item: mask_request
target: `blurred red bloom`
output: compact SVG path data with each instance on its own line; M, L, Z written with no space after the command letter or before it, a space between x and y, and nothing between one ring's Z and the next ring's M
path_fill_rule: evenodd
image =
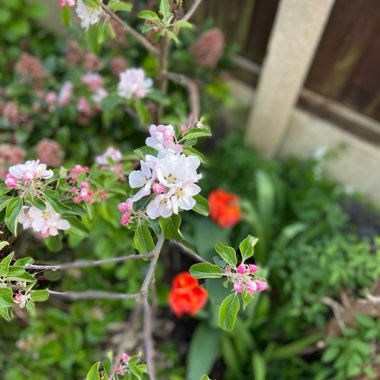
M241 219L241 212L240 207L238 203L240 199L239 197L230 193L226 192L222 190L215 190L210 193L208 198L210 210L210 217L221 227L231 227L238 223Z
M208 296L207 291L198 284L198 280L191 277L190 272L184 272L179 274L174 278L171 290L169 294L169 303L171 308L177 317L180 317L184 314L194 315L201 309L202 309L207 301Z

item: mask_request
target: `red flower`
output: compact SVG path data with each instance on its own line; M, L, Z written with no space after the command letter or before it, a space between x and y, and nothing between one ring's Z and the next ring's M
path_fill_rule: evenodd
M221 227L231 227L238 223L241 219L241 212L240 207L238 203L240 199L237 196L222 190L215 190L210 193L208 198L210 210L210 217Z
M208 295L207 291L198 284L198 280L193 278L187 271L179 274L174 278L172 288L169 294L169 303L171 308L177 317L181 317L184 314L195 315L206 304Z

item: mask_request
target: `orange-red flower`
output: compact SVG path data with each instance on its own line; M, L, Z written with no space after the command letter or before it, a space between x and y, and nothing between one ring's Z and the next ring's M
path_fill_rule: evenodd
M198 284L198 280L191 277L190 272L184 272L179 274L174 278L171 290L169 294L169 303L171 308L177 317L180 317L185 314L195 315L206 304L208 295L207 291Z
M226 192L222 190L215 190L210 193L208 198L210 210L210 217L221 227L231 227L238 223L241 219L241 212L239 204L239 197L233 194Z

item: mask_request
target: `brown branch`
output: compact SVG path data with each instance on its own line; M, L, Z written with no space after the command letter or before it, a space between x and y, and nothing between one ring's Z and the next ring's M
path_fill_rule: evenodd
M160 47L161 47L159 55L159 60L158 83L158 87L166 96L168 85L168 58L170 50L170 40L166 35L160 39ZM157 123L159 123L162 117L163 113L164 105L160 103L157 109Z
M191 257L198 262L207 263L209 262L200 256L195 252L181 243L177 241L172 240L171 243L181 249L181 251Z
M143 330L144 342L145 352L147 365L148 373L150 380L155 380L154 354L154 344L152 328L152 317L151 306L146 298L144 301L144 326Z
M86 299L100 299L117 300L132 299L136 299L136 300L141 298L141 294L139 293L130 294L126 293L117 293L101 291L90 290L84 291L72 291L62 292L54 291L47 289L48 293L53 296L75 300Z
M159 55L159 49L157 49L154 45L149 42L149 40L130 26L116 14L111 10L106 5L101 2L100 3L102 8L109 16L115 20L123 27L125 31L133 36L137 40L150 52L155 55Z
M198 120L200 115L200 103L199 90L197 84L192 80L184 75L170 72L168 74L168 78L173 81L178 83L183 86L187 89L189 95L190 111L191 115L190 126Z
M106 264L123 262L124 261L135 260L152 257L154 255L154 251L142 254L124 256L106 259L98 260L80 260L69 263L60 264L54 265L42 265L26 264L24 268L26 269L45 270L54 270L52 271L61 270L65 270L75 268L83 268L101 266Z
M332 309L333 313L339 327L342 332L346 327L346 325L343 319L342 315L344 311L344 309L341 304L329 297L322 297L320 302L328 306Z
M199 6L201 4L202 0L195 0L190 8L187 13L183 16L181 20L186 21L188 21L193 15Z

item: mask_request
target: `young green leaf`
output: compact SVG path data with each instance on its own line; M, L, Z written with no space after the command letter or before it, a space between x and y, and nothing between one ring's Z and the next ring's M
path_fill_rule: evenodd
M223 275L222 269L218 266L213 264L207 263L196 263L198 264L193 264L190 268L190 272L191 276L197 279L212 278L221 278Z
M240 302L237 294L233 293L226 298L222 303L219 310L219 326L223 329L227 331L233 330L236 320L238 312L240 308Z
M258 239L250 235L249 235L240 243L239 247L240 251L243 261L244 261L253 256L254 252L254 247L258 241Z
M100 380L99 370L100 364L100 362L98 362L93 365L88 373L87 372L86 380Z
M193 26L192 24L184 20L179 20L174 23L175 28L176 27L183 28L192 28Z
M202 153L190 146L183 146L183 153L189 156L190 155L194 155L198 157L202 163L204 163L206 159L204 155Z
M160 218L159 220L159 224L164 234L165 239L169 239L180 241L184 238L183 237L179 229L179 228L181 224L181 217L178 215L173 215L169 218Z
M196 204L193 208L194 211L202 215L207 216L209 215L209 206L208 202L204 197L199 194L197 195L195 195L194 198L196 202Z
M11 307L15 305L15 303L13 300L13 293L11 289L9 288L0 288L0 308L9 307Z
M111 0L108 4L108 6L111 10L120 11L130 12L133 6L130 2L124 2L117 0Z
M225 262L232 266L236 266L237 262L236 252L232 247L222 244L224 243L218 242L216 246L215 247L216 252L220 255Z
M211 136L211 132L208 128L204 127L202 128L193 128L189 129L185 134L184 133L183 140L193 139L191 138L207 137Z
M10 200L7 206L6 210L6 214L4 220L9 230L11 231L13 235L17 236L17 225L20 212L21 213L23 205L22 199L17 197Z
M143 19L155 22L159 22L160 20L159 16L154 12L152 11L146 10L144 10L139 12L138 16Z
M146 226L145 226L139 225L141 226L138 226L135 232L134 239L134 243L137 249L140 253L146 253L152 251L154 248L154 242L149 230Z
M49 294L47 290L43 289L44 290L37 290L32 292L31 295L31 300L37 302L41 302L45 301L49 298Z
M11 262L14 255L14 253L12 252L3 259L0 263L0 277L7 276L9 271L9 266Z
M162 16L164 20L165 21L166 21L170 18L171 14L170 9L170 5L169 0L161 0L160 3L159 11Z

